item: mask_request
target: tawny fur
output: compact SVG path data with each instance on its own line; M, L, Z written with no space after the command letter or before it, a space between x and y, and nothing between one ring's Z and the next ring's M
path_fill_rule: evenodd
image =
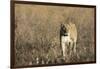
M71 23L66 24L65 26L67 30L68 35L66 36L62 36L61 39L61 43L63 54L64 58L66 55L66 49L67 51L66 47L66 43L68 47L69 45L70 47L70 55L72 51L75 52L76 52L76 48L77 36L77 29L75 25L76 24L69 22ZM66 34L66 33L65 32L65 34Z

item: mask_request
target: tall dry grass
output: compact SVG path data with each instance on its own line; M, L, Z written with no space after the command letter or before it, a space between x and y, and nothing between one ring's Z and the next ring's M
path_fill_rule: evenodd
M15 52L16 58L15 65L17 66L32 65L36 65L37 63L37 58L39 58L39 64L50 64L67 63L73 63L77 62L78 63L82 62L95 61L95 56L94 35L95 31L94 30L94 10L93 8L69 7L61 6L63 7L55 6L50 6L36 5L20 4L16 4L15 7L15 26L16 24L15 33ZM63 60L62 57L62 50L60 44L60 24L63 23L67 23L67 18L73 18L73 21L76 25L78 33L77 48L77 53L72 54L71 56L66 56L69 58L68 61Z

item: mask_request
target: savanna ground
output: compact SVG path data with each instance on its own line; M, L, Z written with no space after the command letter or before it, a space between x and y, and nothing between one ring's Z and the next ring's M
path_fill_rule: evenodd
M94 27L94 8L73 7L61 6L63 7L57 6L49 6L37 5L19 4L15 4L15 56L16 54L15 61L15 65L18 66L32 65L36 65L37 63L37 60L39 60L39 62L38 64L52 64L69 63L77 63L84 62L95 61L95 47L94 32L95 34ZM74 22L77 28L78 33L77 44L77 52L71 55L72 56L65 56L69 58L69 59L67 62L62 59L62 50L60 44L60 24L63 23L67 23L67 18L73 18L73 22Z

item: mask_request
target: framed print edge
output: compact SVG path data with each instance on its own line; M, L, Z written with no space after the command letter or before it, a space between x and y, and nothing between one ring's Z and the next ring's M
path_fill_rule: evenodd
M11 24L10 31L11 31L10 40L11 47L10 50L11 48L10 53L10 58L11 56L10 61L10 68L23 68L32 67L36 67L51 66L55 66L66 65L70 65L83 64L87 64L96 63L96 6L94 5L87 5L73 4L69 4L57 3L53 3L41 2L37 2L31 1L33 2L29 1L11 1L10 4L11 2L10 7L10 15L11 13L10 18L11 22L10 26ZM77 63L67 63L53 64L46 64L32 65L20 66L16 66L15 63L16 58L15 51L15 47L14 43L15 45L14 39L15 41L15 4L32 4L39 5L43 5L47 6L45 5L56 6L62 6L67 7L65 6L72 7L83 7L90 8L94 8L94 43L95 47L94 52L95 50L94 54L95 53L94 57L95 61L79 62L81 63L77 62L79 63L75 62Z

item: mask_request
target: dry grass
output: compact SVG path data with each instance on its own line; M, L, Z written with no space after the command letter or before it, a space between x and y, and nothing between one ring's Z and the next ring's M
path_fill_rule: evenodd
M94 42L94 9L92 8L87 8L71 7L67 7L51 6L33 5L20 4L16 4L15 7L15 26L16 24L15 32L15 36L16 58L15 65L18 66L32 65L36 65L36 60L38 56L40 63L38 64L52 64L65 63L84 62L91 61L95 61L95 54L94 49L95 51ZM76 25L78 32L77 52L77 53L70 55L72 56L66 56L69 58L67 62L65 62L62 58L62 52L60 44L60 37L59 39L60 33L60 23L65 22L63 23L67 23L66 19L71 17L72 19L73 17L73 21Z

